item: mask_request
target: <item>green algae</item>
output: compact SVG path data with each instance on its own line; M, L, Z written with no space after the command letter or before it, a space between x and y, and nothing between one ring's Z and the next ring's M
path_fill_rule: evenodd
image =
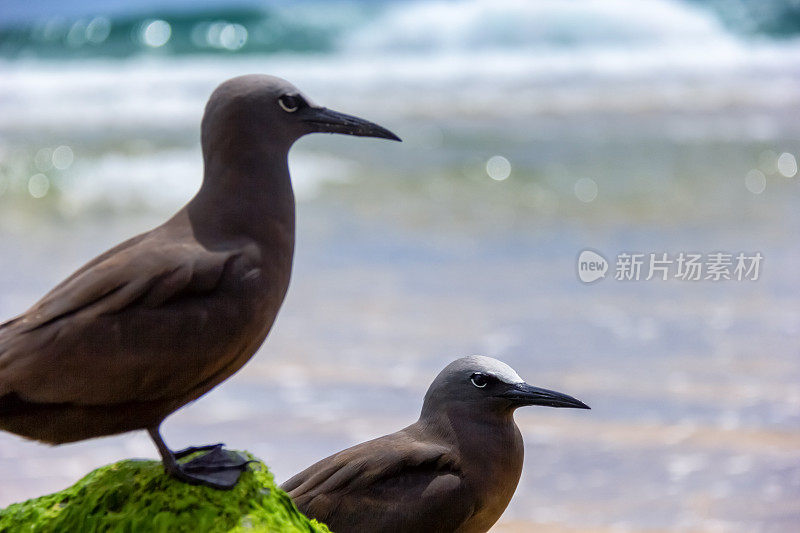
M285 492L278 488L266 465L256 459L242 475L238 484L231 491L221 491L206 487L187 485L166 476L160 461L126 460L94 470L72 486L59 492L12 505L0 511L0 533L95 532L133 533L138 532L277 532L330 533L327 527L302 515Z

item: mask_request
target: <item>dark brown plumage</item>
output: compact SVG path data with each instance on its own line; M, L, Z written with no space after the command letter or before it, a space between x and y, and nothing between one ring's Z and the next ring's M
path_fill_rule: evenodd
M489 357L473 356L455 360L437 376L426 394L420 418L417 422L395 433L357 445L320 461L282 484L302 512L325 523L336 533L355 533L359 532L472 533L485 532L498 520L512 498L521 474L524 453L522 437L513 419L513 410L526 404L589 409L586 405L570 396L528 385L507 365Z
M58 444L139 429L149 429L170 472L186 481L228 487L230 480L208 478L200 461L183 470L157 433L163 419L181 406L203 395L241 368L265 340L289 285L294 245L294 198L286 159L290 147L300 136L317 131L400 139L375 124L314 105L287 81L268 76L250 74L224 82L210 97L202 123L202 143L205 167L203 182L198 194L165 224L118 245L83 266L23 314L0 325L0 429L43 442ZM216 461L210 468L241 470L244 462L232 457L230 466Z

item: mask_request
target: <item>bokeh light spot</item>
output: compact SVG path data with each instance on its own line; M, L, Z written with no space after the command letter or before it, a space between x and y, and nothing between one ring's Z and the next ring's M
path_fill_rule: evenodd
M595 181L590 178L581 178L574 184L574 194L581 202L589 203L595 200L598 194L598 187Z
M243 25L221 21L217 21L210 24L205 23L195 26L192 31L191 38L194 44L201 47L209 47L234 51L243 47L246 43L248 39L248 31Z
M68 146L63 145L53 149L52 159L52 163L54 167L60 170L63 170L71 166L74 159L73 150Z
M169 23L163 20L154 20L145 26L142 32L142 41L148 46L155 48L165 45L169 40L171 36L171 27Z
M224 48L230 50L237 50L243 47L247 40L248 36L248 32L244 26L237 24L227 24L222 30L219 35L220 45Z
M43 148L38 150L34 157L34 163L36 168L41 172L45 172L53 167L52 156L52 151L48 148Z
M86 26L86 39L93 44L99 44L105 41L109 36L111 29L111 24L108 18L102 17L96 17Z
M491 179L498 181L502 181L508 178L511 172L511 164L505 157L498 155L494 155L486 162L486 172Z
M86 35L86 22L79 20L72 25L66 37L66 42L68 46L75 48L79 47L86 43L87 38Z
M752 169L745 175L745 186L747 190L754 194L760 194L766 189L766 177L764 173L757 169Z
M783 176L789 178L793 177L797 174L798 168L796 159L793 154L784 152L777 158L777 168L779 173Z
M46 175L39 173L31 176L28 182L28 190L31 196L35 198L42 198L48 193L50 186L50 181Z

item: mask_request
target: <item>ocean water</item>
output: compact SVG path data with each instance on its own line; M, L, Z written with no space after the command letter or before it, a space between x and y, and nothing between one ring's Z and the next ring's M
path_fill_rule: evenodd
M791 532L800 525L800 311L799 186L800 128L800 26L794 2L648 0L356 2L164 2L7 2L0 11L0 319L19 313L86 260L120 240L157 224L191 197L202 175L198 128L204 102L217 83L241 73L264 72L288 78L318 103L376 121L401 135L403 144L335 136L309 136L295 145L289 159L298 200L298 243L292 287L267 343L239 375L166 421L165 436L173 447L224 440L264 457L281 480L331 452L404 426L416 418L425 389L440 368L458 356L479 352L506 360L532 383L575 395L594 407L589 413L529 408L516 414L526 441L526 465L519 488L497 531L678 531ZM125 457L157 455L145 435L132 434L50 449L4 434L0 438L0 506L64 487L95 466ZM666 253L761 252L764 266L758 281L615 281L614 258L621 252ZM601 252L612 264L606 279L584 286L576 276L576 256L587 247Z

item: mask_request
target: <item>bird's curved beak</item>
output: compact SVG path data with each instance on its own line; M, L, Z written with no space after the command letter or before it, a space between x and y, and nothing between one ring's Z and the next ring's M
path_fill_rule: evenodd
M401 141L399 137L390 131L376 124L360 118L331 110L323 107L312 107L310 106L303 110L304 117L301 119L312 126L314 132L335 133L358 136L383 138L392 140Z
M538 405L563 408L569 408L590 409L590 407L574 397L559 392L532 386L526 383L518 383L510 386L507 390L500 394L500 396L511 401L518 406Z

